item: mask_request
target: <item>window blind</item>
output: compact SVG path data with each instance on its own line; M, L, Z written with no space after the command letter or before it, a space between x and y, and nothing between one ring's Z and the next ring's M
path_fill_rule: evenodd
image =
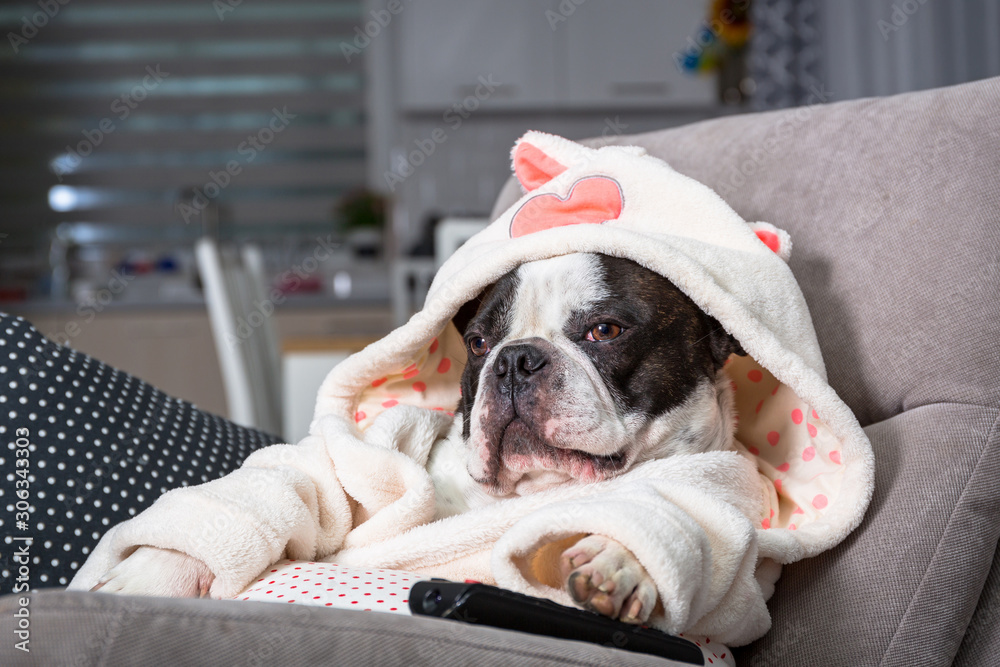
M244 0L175 0L171 2L41 0L0 5L0 25L5 42L0 49L0 143L0 204L3 232L41 236L62 222L114 223L133 226L174 226L188 223L181 202L197 192L217 204L225 222L235 225L302 225L330 221L335 200L344 192L365 184L365 153L361 58L345 59L339 44L353 39L355 27L362 22L361 2L300 1L287 3Z

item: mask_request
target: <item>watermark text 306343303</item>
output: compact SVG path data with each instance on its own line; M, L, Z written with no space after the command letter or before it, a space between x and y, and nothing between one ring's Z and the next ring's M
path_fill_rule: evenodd
M32 537L27 533L31 524L31 483L32 479L30 458L32 446L30 439L30 431L26 428L16 428L14 444L15 462L15 496L13 504L15 533L11 538L14 562L17 568L12 576L13 582L12 593L23 594L30 592L30 549L32 545ZM25 595L18 598L14 614L15 649L30 653L30 598Z

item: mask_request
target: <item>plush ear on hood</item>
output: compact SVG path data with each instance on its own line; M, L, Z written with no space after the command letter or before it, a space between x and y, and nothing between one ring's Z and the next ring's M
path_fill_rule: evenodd
M529 131L516 141L511 153L513 173L526 193L534 190L561 174L574 164L593 156L594 150L558 136L536 131Z
M751 229L763 243L786 262L789 260L791 249L791 240L789 235L786 231L782 230L767 222L754 222L749 224Z

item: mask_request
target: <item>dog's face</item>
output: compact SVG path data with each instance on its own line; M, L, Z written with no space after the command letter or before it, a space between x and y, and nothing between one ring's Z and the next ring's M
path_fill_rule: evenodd
M469 357L462 379L463 435L468 448L468 469L473 478L494 495L522 494L570 481L590 482L608 478L650 459L727 447L733 433L728 381L719 382L719 370L731 352L743 353L737 342L667 279L629 260L594 254L572 254L522 265L499 280L455 316L456 324L463 333Z

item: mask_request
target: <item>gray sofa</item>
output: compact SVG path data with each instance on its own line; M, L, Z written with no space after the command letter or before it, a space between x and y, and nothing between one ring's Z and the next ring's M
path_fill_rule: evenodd
M1000 78L906 95L720 119L655 133L612 139L613 143L638 144L719 192L746 220L767 220L791 232L794 245L790 264L809 302L832 385L853 409L871 439L877 459L876 492L864 524L839 547L816 558L787 567L770 604L774 628L762 639L735 652L740 665L993 665L1000 654L1000 426ZM612 649L432 620L255 603L125 598L50 590L33 595L31 664L359 664L474 665L667 664L658 660ZM12 627L15 601L10 595L0 602L0 664L13 664ZM517 193L509 183L497 207L508 205Z

